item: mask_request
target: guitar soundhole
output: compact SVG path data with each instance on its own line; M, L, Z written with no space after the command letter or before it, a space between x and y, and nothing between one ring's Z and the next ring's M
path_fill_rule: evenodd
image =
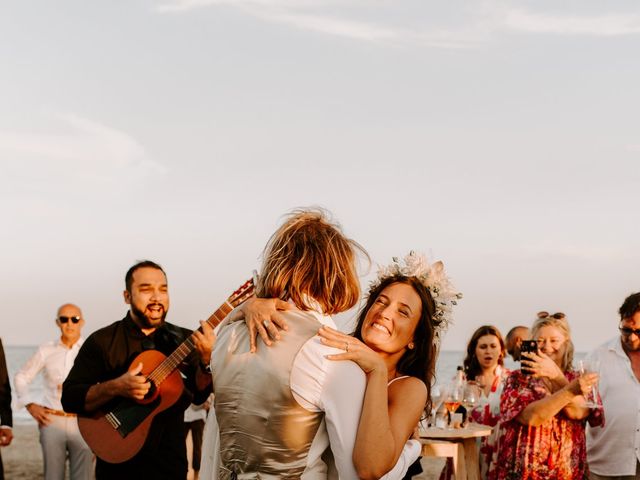
M150 385L150 389L149 390L145 396L139 403L143 404L147 404L153 401L158 395L158 389L154 381L150 380L149 381Z

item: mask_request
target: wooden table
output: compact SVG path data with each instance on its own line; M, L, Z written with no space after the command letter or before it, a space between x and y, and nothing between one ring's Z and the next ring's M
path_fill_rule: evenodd
M479 457L476 439L490 435L493 427L470 423L466 427L457 429L443 429L432 427L420 430L423 456L452 457L454 466L455 480L480 480Z

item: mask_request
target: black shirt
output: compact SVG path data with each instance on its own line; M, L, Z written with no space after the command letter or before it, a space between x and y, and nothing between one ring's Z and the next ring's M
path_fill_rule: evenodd
M63 385L62 402L65 411L84 415L85 396L92 385L114 379L128 371L135 357L145 350L157 350L168 356L190 335L192 331L166 323L147 337L127 314L125 318L91 334L81 347L73 366ZM96 478L121 480L146 478L163 479L186 479L187 463L183 421L184 410L192 403L200 404L206 400L211 391L210 385L204 390L198 392L195 382L196 371L199 363L197 352L192 351L180 367L185 386L182 396L176 403L164 411L157 414L153 421L145 443L140 452L130 460L117 464L111 464L98 459L96 465ZM103 410L108 410L120 400L115 399L103 406Z

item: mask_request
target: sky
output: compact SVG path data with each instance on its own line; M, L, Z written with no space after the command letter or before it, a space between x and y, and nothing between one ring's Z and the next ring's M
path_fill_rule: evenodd
M616 334L617 310L627 294L640 290L637 241L640 174L640 9L636 1L570 1L292 0L134 0L114 2L8 0L0 13L0 265L2 316L0 334L5 345L35 345L57 336L54 322L57 306L70 301L83 308L87 333L124 317L123 278L128 267L141 258L161 263L168 274L171 296L170 322L191 328L208 315L260 265L263 245L292 208L315 205L329 209L346 233L367 248L374 265L362 265L362 283L366 288L377 266L414 249L444 261L450 277L464 295L442 348L460 351L478 326L493 323L505 333L512 325L532 323L538 310L566 312L577 350L586 352ZM348 330L352 311L337 319Z

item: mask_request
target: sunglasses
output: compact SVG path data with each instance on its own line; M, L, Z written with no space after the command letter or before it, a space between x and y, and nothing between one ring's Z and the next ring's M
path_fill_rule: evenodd
M552 318L560 320L561 319L565 318L565 314L561 312L558 312L553 314L549 314L549 313L545 311L542 311L537 313L537 318L541 319L548 318Z
M619 327L619 331L626 337L630 337L632 335L630 334L635 334L639 339L640 337L640 329L634 329L626 327Z
M81 317L77 316L72 317L66 316L60 316L59 315L58 320L60 323L65 324L69 322L70 321L74 324L80 323Z

